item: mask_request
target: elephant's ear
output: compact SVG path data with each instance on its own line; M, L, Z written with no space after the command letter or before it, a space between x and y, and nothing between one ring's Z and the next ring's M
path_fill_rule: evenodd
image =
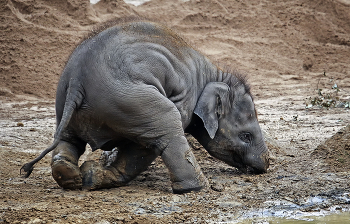
M211 139L213 139L217 131L218 127L218 123L219 117L223 115L227 110L229 102L229 86L222 82L211 82L206 85L202 93L197 102L194 112L197 115L201 118L208 133Z

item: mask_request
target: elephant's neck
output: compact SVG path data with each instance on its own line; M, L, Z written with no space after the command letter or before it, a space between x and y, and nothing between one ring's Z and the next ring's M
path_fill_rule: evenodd
M185 132L191 134L205 149L211 139L207 131L204 126L203 122L202 121L198 116L194 114L192 118L192 120L190 124L186 129Z
M206 84L210 83L211 82L223 82L227 84L233 84L238 82L240 83L242 79L242 76L244 80L244 75L240 74L236 71L234 70L230 71L229 69L225 70L224 70L217 66L206 60L202 60L203 63L199 65L200 68L198 69L199 73L199 77L197 77L197 80L203 85L202 87L204 88Z
M223 82L231 86L232 85L235 83L241 83L244 78L239 78L244 76L234 71L223 71L218 69L217 73L217 77L216 81L219 82Z

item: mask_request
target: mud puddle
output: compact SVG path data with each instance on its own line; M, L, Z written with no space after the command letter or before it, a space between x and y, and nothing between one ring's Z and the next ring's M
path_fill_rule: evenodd
M248 224L338 224L349 223L350 221L350 215L349 211L345 212L341 212L331 213L329 214L327 211L326 213L322 212L308 213L306 214L302 212L299 212L292 216L282 218L274 217L256 218L252 219L248 219L237 222L237 223Z
M283 224L288 223L294 223L298 224L307 223L338 223L336 224L344 223L348 223L350 219L349 207L335 206L331 206L335 204L335 199L340 204L349 204L350 200L348 193L342 193L344 194L333 195L332 197L318 196L312 196L308 198L303 202L299 202L288 200L276 200L263 202L267 207L265 208L245 213L237 217L234 222L237 223L246 223L255 224L259 223L264 224L270 224L279 223Z
M298 218L274 218L256 219L246 220L238 223L247 224L338 224L349 223L350 221L350 213L338 213L336 214L328 215L320 214L322 215L312 216L305 216Z

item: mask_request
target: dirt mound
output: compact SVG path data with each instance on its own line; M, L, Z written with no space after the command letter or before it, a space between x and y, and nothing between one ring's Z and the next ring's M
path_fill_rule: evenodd
M28 24L32 24L36 26L41 26L47 28L55 28L66 29L72 26L83 25L88 25L94 23L101 21L97 18L96 13L88 0L83 1L75 0L66 0L62 1L58 0L40 1L36 1L32 0L28 1L20 0L9 0L7 5L14 15L22 21Z
M322 1L259 1L255 0L247 2L237 1L222 1L194 0L186 2L180 1L169 1L153 0L138 7L138 14L155 19L159 19L183 34L201 51L215 61L228 65L251 74L253 85L260 83L266 76L273 77L266 85L282 86L282 82L289 80L291 84L302 80L314 87L317 83L314 77L324 72L331 73L340 73L339 77L344 78L350 74L347 69L350 62L350 54L348 50L350 24L348 23L349 19L350 5L337 1L326 0Z
M311 31L311 36L316 40L322 43L330 43L340 45L345 45L350 46L350 40L348 35L347 35L350 31L350 24L347 22L350 21L350 1L331 1L327 0L317 1L313 0L308 2L309 6L317 12L317 14L311 13L301 21L308 23L304 26L302 22L300 27L305 27ZM316 26L315 24L320 24Z
M318 146L312 154L316 157L319 158L325 159L328 165L335 171L339 172L346 171L350 171L350 124L340 130L333 136Z
M9 0L0 2L0 20L2 24L0 27L0 53L0 86L1 88L0 95L10 96L14 94L32 94L41 97L54 97L59 76L69 55L85 34L87 34L92 27L103 20L98 16L102 15L95 10L88 0L51 0L47 1L43 0ZM127 5L121 1L112 9L105 1L101 1L101 5L111 9L114 12L121 7L123 12L127 9Z
M93 6L93 7L97 12L101 19L105 21L110 19L117 18L121 18L139 14L135 11L133 6L127 4L122 0L102 0Z
M55 1L32 1L10 0L2 3L0 11L2 24L0 37L1 41L0 78L2 87L16 94L33 94L43 97L53 97L59 76L70 49L73 49L74 45L83 33L79 21L68 15L75 9L67 10L61 6L60 10L53 7ZM62 5L65 5L63 1Z
M248 3L239 1L223 1L193 0L184 2L180 0L172 1L152 0L138 7L131 6L120 0L103 0L92 6L88 0L48 0L7 0L0 3L0 19L2 23L0 38L1 43L0 66L0 94L9 96L8 92L16 94L33 94L40 97L54 97L58 78L68 57L71 52L93 25L112 19L130 16L139 16L162 22L178 31L200 50L212 59L220 64L229 64L233 67L254 74L253 85L260 83L263 78L269 76L276 77L266 85L281 84L281 79L295 81L302 80L314 82L313 76L323 73L323 71L340 73L344 76L349 75L350 54L348 48L350 41L350 23L350 4L346 1L332 1L328 0L318 1L261 1L253 0Z

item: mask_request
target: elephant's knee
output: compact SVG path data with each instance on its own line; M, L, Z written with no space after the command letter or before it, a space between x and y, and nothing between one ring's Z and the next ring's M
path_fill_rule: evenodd
M80 148L70 143L63 141L61 141L53 151L52 156L52 164L54 161L63 160L68 161L73 164L78 165L78 161L80 156L84 151L84 149L80 149Z

